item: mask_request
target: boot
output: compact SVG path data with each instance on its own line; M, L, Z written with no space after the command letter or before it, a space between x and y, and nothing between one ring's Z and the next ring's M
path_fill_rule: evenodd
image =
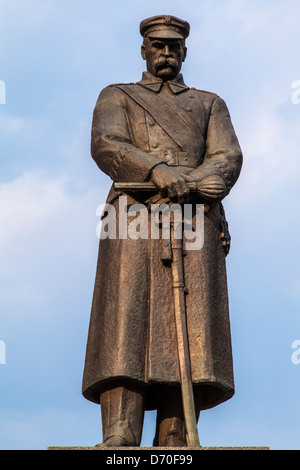
M153 446L166 447L188 447L187 439L187 435L182 402L181 391L179 387L164 387L159 394L161 398L160 401L157 412L156 432L153 444ZM196 404L196 418L198 422L200 412L200 402L199 395Z
M116 447L129 446L139 446L141 440L144 415L144 394L139 390L129 387L113 387L102 393L100 397L101 412L102 418L103 440L103 445Z

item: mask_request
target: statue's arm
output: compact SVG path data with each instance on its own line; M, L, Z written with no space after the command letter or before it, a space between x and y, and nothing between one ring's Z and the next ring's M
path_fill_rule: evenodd
M203 163L189 174L189 177L196 181L200 181L207 177L212 177L216 176L220 178L224 181L226 188L223 198L227 195L237 180L241 170L242 164L242 154L240 146L233 127L228 109L224 101L220 98L216 97L212 105L207 129L206 152Z
M91 153L93 158L101 170L110 176L113 181L126 181L143 182L148 180L151 174L152 169L163 162L152 155L141 150L135 146L130 131L126 114L126 100L124 95L120 90L113 86L109 86L103 90L100 94L94 110L93 117L91 143Z

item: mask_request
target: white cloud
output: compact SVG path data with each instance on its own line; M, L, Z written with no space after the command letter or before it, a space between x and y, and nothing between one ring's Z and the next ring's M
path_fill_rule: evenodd
M274 193L288 199L292 198L292 187L300 175L299 157L300 137L300 117L292 121L281 113L281 107L273 105L267 100L247 115L244 125L240 127L239 138L244 156L244 162L240 178L238 182L239 188L238 195L234 190L232 194L236 196L236 202L241 204L257 202L260 198L272 197Z
M94 252L98 242L96 235L96 208L98 204L97 194L94 189L78 193L69 191L70 181L62 177L51 178L46 174L36 172L26 174L11 182L0 185L0 243L1 263L0 267L1 303L7 307L18 306L15 314L20 315L27 310L34 315L39 311L39 307L49 302L49 285L51 285L51 302L69 283L71 278L79 274L78 268L89 261L89 256L96 255Z
M63 179L47 179L42 174L36 173L28 173L11 182L0 185L0 221L1 227L0 244L9 239L13 243L21 240L25 236L37 234L49 222L51 218L60 216L70 208L70 201L66 196L63 189L65 183Z
M0 117L0 124L1 134L5 136L13 137L17 135L18 137L22 136L22 138L28 138L28 136L32 136L37 133L37 123L30 120L14 116L2 115Z

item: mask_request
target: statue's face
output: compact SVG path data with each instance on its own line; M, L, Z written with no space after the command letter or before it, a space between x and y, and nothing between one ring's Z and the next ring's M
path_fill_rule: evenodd
M144 40L141 51L143 59L146 60L148 72L164 80L169 80L175 78L179 73L186 56L186 48L184 45L184 40L164 39L151 39L147 37Z

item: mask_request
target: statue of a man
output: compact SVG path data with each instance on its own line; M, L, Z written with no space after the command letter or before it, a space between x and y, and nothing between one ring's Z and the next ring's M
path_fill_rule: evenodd
M120 191L112 186L106 202L116 210L117 235L119 233L120 197L126 195L127 209L138 203L148 207L152 203L204 204L204 244L201 249L186 251L183 258L186 293L185 310L188 334L188 344L196 414L198 421L200 411L215 406L233 397L234 386L225 258L229 248L230 238L221 201L228 194L238 178L242 164L242 153L225 103L218 95L186 86L180 71L186 56L185 42L191 28L187 22L175 17L161 15L141 21L140 30L143 40L141 52L148 68L138 83L109 85L101 92L94 111L91 148L92 155L99 168L115 182L151 182L157 190L154 196L148 192ZM89 400L101 405L103 443L108 446L140 446L145 410L157 409L157 424L153 446L187 446L186 431L181 394L172 284L170 264L162 254L169 246L165 239L118 237L101 239L88 337L83 383L83 395ZM208 180L208 189L205 195L190 191L190 183L200 183Z

